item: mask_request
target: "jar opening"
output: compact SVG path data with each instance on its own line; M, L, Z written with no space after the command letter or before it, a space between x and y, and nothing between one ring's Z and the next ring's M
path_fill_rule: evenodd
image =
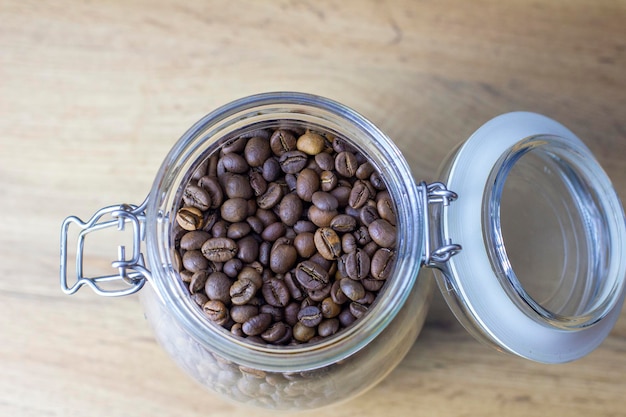
M535 136L520 142L504 154L493 170L487 188L483 226L486 246L501 283L511 298L531 316L559 328L576 329L593 325L609 313L621 291L621 284L610 271L612 263L607 248L611 247L611 219L602 187L597 187L603 177L597 172L596 164L570 144L555 136Z

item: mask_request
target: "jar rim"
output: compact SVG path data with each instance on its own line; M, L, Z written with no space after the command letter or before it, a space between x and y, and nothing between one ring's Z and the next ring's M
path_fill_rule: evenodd
M345 105L320 96L294 92L271 92L245 97L225 105L208 114L191 127L177 142L165 159L154 181L146 210L146 250L152 273L152 284L164 304L185 330L210 351L226 359L233 358L243 365L265 370L286 372L319 368L350 356L372 341L398 313L412 289L421 266L423 242L423 215L418 196L419 192L408 164L395 144L370 121ZM395 269L384 291L366 315L344 330L319 342L289 347L277 347L249 343L212 324L185 294L173 267L170 239L171 226L175 214L176 194L186 175L201 156L214 152L227 137L244 128L264 122L275 122L285 120L312 125L336 132L362 150L382 172L397 208L397 261Z

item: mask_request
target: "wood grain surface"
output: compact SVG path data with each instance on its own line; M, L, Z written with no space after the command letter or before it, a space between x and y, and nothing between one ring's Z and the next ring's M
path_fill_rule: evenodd
M58 284L60 224L71 213L86 219L99 208L116 202L140 203L147 194L162 159L182 133L207 112L236 98L264 91L297 90L334 98L364 114L399 144L418 179L433 180L440 162L450 150L491 117L512 110L531 110L555 118L573 130L592 149L623 198L626 194L626 4L623 0L330 1L60 1L0 0L0 305L0 416L262 416L271 414L237 407L203 390L180 371L154 341L135 296L107 300L84 290L73 296L62 295ZM324 417L393 415L456 416L626 416L626 311L604 344L583 360L556 366L540 365L491 350L470 338L436 295L425 329L403 363L386 379L366 395L323 411ZM94 250L91 261L107 263L109 256Z

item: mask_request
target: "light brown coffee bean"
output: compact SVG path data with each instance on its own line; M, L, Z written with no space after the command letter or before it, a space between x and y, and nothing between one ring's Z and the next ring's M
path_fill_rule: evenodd
M305 325L298 321L293 328L293 336L297 341L302 342L307 342L311 340L315 336L316 332L315 328L305 326Z
M307 131L306 133L298 138L296 145L297 149L309 155L316 155L323 151L325 146L325 139L320 135L310 131Z
M202 228L204 219L203 214L198 208L194 207L184 207L179 209L176 216L176 220L180 227L186 230L191 231L196 230Z

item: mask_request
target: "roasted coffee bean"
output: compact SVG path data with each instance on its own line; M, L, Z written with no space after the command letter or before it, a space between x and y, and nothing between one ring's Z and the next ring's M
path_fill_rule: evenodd
M259 252L258 259L260 263L264 266L268 266L269 264L271 253L271 243L267 241L263 241L259 246Z
M303 258L308 258L312 256L317 250L314 242L314 234L309 232L304 232L297 235L294 239L294 246L297 251L299 256Z
M356 249L356 250L346 255L344 259L345 270L349 278L356 280L360 280L368 276L370 271L370 257L364 251L360 249Z
M183 254L182 259L182 263L184 268L194 273L198 271L205 270L209 267L209 261L204 257L202 252L197 250L193 250L191 251L187 251Z
M315 328L305 326L305 325L298 321L293 327L292 332L293 330L293 336L297 341L302 342L307 342L311 340L315 336L316 332Z
M245 337L245 333L243 333L242 327L242 323L234 323L231 328L230 330L232 335L239 337ZM223 376L221 375L218 377L221 382L223 377ZM235 377L233 377L233 383L237 382L236 381Z
M371 241L361 248L372 258L375 252L380 248L375 242Z
M392 200L388 192L384 191L380 193L376 204L377 211L380 217L381 218L387 221L392 225L396 226L396 217L394 205Z
M208 300L203 306L203 310L210 320L221 325L227 322L229 318L229 311L223 302L215 300Z
M248 235L237 241L238 250L236 256L240 259L245 263L249 263L252 262L258 258L259 250L259 245L253 236Z
M300 310L300 304L296 302L291 302L286 306L284 311L285 315L285 322L289 325L293 327L298 321L298 316L297 318L298 313Z
M236 240L241 238L247 235L251 232L251 226L246 222L238 222L230 225L227 230L227 237L231 239Z
M264 298L267 303L273 306L278 307L285 307L289 303L290 299L290 295L289 290L286 285L284 281L277 278L271 278L264 282L262 288L262 293Z
M360 281L363 286L364 286L365 290L370 291L376 292L380 290L383 286L385 282L385 280L381 280L374 278L365 278Z
M352 314L350 311L349 306L348 308L344 308L339 315L338 318L341 326L346 327L348 327L356 321L356 318Z
M305 298L305 293L298 282L295 277L291 272L286 272L288 273L284 274L283 280L288 289L291 296L294 300L300 301Z
M370 224L368 227L368 231L370 236L374 242L380 246L386 248L390 248L394 247L396 239L396 228L387 221L383 219L378 219Z
M201 248L204 243L211 237L209 233L202 231L197 230L185 233L180 240L180 248L186 250L197 250Z
M272 151L276 156L280 156L286 152L292 151L296 149L296 145L297 141L293 133L287 130L280 129L275 131L272 135L270 139L270 146Z
M342 244L342 251L345 253L349 253L353 251L357 248L356 240L352 234L350 233L346 233L342 235L341 246ZM332 221L331 223L331 228L332 226Z
M231 281L225 273L221 272L214 272L209 275L204 286L205 294L212 300L217 300L221 301L226 304L229 304L231 300L230 295L230 291Z
M392 270L395 263L395 252L389 249L385 248L381 248L375 252L371 260L371 274L375 279L380 280L386 280L390 275Z
M240 155L236 153L227 153L221 158L221 162L223 165L225 170L231 172L235 173L240 174L247 172L249 168L249 166L245 159Z
M232 303L236 305L242 305L248 303L255 295L258 288L254 283L247 279L240 280L234 282L231 286L229 290L229 295L230 293Z
M319 176L319 180L322 191L327 192L331 191L337 186L338 180L337 175L332 171L322 171Z
M303 211L303 207L302 200L295 194L290 193L284 196L280 202L278 215L283 223L288 226L293 226L299 220L302 215Z
M370 178L370 182L375 189L380 190L384 190L386 187L383 179L381 175L376 171L371 174Z
M341 311L341 306L334 301L333 301L332 297L328 297L323 299L321 303L321 311L324 318L332 318L338 316Z
M242 305L233 305L230 309L230 315L233 320L237 323L243 323L250 319L250 318L255 316L259 314L259 309L257 306L246 304Z
M314 327L318 325L322 320L323 316L321 310L316 306L309 306L300 310L298 314L298 320L304 325L308 327Z
M361 317L366 314L368 310L366 306L357 302L351 302L349 306L349 310L352 315L357 319Z
M316 155L323 151L325 146L325 139L320 135L311 131L307 131L306 133L298 138L296 145L297 149L309 155Z
M203 214L198 208L194 207L183 207L178 211L176 216L176 220L180 227L187 231L191 231L201 229L203 225Z
M246 222L250 225L251 229L254 233L260 234L263 230L265 226L261 220L258 217L254 216L249 216L246 220Z
M300 233L308 233L306 232L314 233L317 228L313 223L307 220L299 220L293 227L294 231L299 234Z
M227 198L239 198L248 199L252 197L254 193L247 176L237 174L229 173L225 173L220 179L220 184L222 185L224 193Z
M208 210L211 206L211 198L208 192L203 188L199 186L190 184L185 189L183 193L183 200L186 205L191 207L195 207L201 210Z
M180 276L182 281L188 283L190 283L193 275L194 273L191 271L184 269L180 271ZM182 258L181 260L181 265L182 263Z
M255 268L250 264L249 266L245 266L239 273L236 277L240 280L249 280L254 284L256 288L260 288L262 286L263 282L260 270Z
M224 263L222 271L229 277L231 278L235 278L239 272L240 272L243 267L243 263L240 259L236 258L232 258Z
M253 137L248 140L245 147L244 152L244 156L249 166L254 167L258 167L262 166L265 161L269 158L271 154L271 150L268 141L260 137Z
M364 305L367 306L371 305L374 301L375 300L375 296L374 293L367 291L366 292L364 296L364 297L358 300L356 300L356 302ZM362 280L361 283L363 283Z
M312 203L321 210L328 211L336 210L338 207L338 200L332 194L322 191L316 191L312 196Z
M284 178L284 182L287 189L286 193L290 193L295 191L296 190L297 180L297 176L294 174L286 174Z
M194 293L190 295L190 298L198 305L202 307L207 301L209 301L208 297L203 293L199 292L200 293Z
M321 321L317 328L318 335L322 337L328 337L334 335L339 329L340 324L338 318L330 318Z
M355 155L351 152L347 151L342 151L344 152L339 152L335 158L335 168L338 173L344 177L349 178L354 176L358 167L358 163Z
M355 301L361 299L365 294L365 290L362 284L358 281L353 280L349 278L344 278L339 281L340 287L342 291L346 296L349 300Z
M220 209L220 213L222 218L226 221L234 223L239 222L245 220L248 216L248 204L246 200L242 198L232 198L225 201L224 202Z
M271 224L275 222L279 219L277 215L272 211L259 208L256 212L255 216L260 219L264 227L266 227Z
M198 185L207 191L210 197L211 203L210 208L214 209L219 207L223 202L224 198L224 194L221 186L219 182L215 176L204 176L198 181Z
M309 207L307 215L308 219L318 227L326 227L330 226L330 223L334 217L338 214L337 210L328 211L320 210L317 206L313 205Z
M273 306L269 304L265 304L260 307L260 312L270 314L272 317L272 321L275 322L283 321L284 319L284 309L283 307L279 307Z
M205 284L209 275L208 271L202 270L195 272L192 276L189 286L189 290L191 294L197 293L204 289Z
M316 154L314 159L318 167L323 171L329 171L333 169L334 167L334 159L332 155L330 153L326 152Z
M289 151L280 156L279 162L282 170L284 172L287 174L294 174L302 170L306 166L308 159L306 154L300 151Z
M263 177L262 173L257 171L253 171L249 173L249 182L255 196L259 196L265 193L267 189L268 183Z
M320 302L324 299L329 296L332 287L330 283L329 284L319 289L315 290L309 290L308 293L309 298L313 301Z
M210 230L212 235L214 238L221 237L227 237L228 225L228 223L222 220L216 222Z
M242 324L242 329L245 334L249 336L256 336L261 334L268 329L271 323L272 319L271 314L261 313L256 316L252 317Z
M207 240L203 245L201 249L202 254L207 259L214 262L225 262L233 258L237 253L239 249L237 243L231 239L223 237L215 237Z
M247 141L245 137L240 136L240 137L230 139L225 142L224 143L221 149L224 154L235 152L240 152L244 150Z
M273 158L268 158L263 164L261 171L263 178L266 182L271 182L275 181L281 177L282 171L279 163L277 159Z
M354 184L350 194L348 202L350 206L357 209L362 207L366 204L369 199L373 197L373 194L369 184L361 180L357 180Z
M282 322L276 322L261 334L261 336L266 342L275 343L285 338L285 336L289 331L289 326Z
M315 192L319 190L320 186L320 176L313 170L308 168L304 168L298 175L296 181L296 193L303 201L310 202L312 201L312 196Z
M337 216L333 217L330 223L330 227L337 232L342 233L350 232L354 230L357 225L357 221L355 217L345 214L338 214Z
M266 241L273 242L279 238L285 235L286 229L285 224L279 221L271 224L266 227L261 234L261 238Z
M273 249L270 254L270 269L274 272L279 274L283 274L290 270L295 264L297 260L297 252L295 248L291 245L282 244Z
M338 258L341 254L341 241L338 235L333 229L326 227L321 227L314 233L314 242L319 254L326 259L331 260Z
M376 207L367 203L359 211L359 218L363 225L368 226L374 221L380 218L378 211ZM372 201L374 200L369 200Z
M280 202L283 197L283 188L279 184L275 182L271 182L268 186L266 192L262 195L258 197L256 201L259 208L264 209L271 209Z
M356 240L359 245L364 246L370 242L372 241L372 240L369 234L368 227L364 226L358 228L353 234Z
M338 201L339 202L339 206L343 207L348 205L348 202L351 190L351 187L342 185L334 188L330 191L329 191ZM349 206L345 208L347 209Z
M329 284L329 276L327 270L317 263L310 260L304 261L298 264L296 268L295 275L298 282L305 288L309 290L318 290Z
M369 179L370 176L375 170L374 166L370 163L369 162L365 162L360 165L357 169L356 173L355 174L356 178L360 179L361 180Z

